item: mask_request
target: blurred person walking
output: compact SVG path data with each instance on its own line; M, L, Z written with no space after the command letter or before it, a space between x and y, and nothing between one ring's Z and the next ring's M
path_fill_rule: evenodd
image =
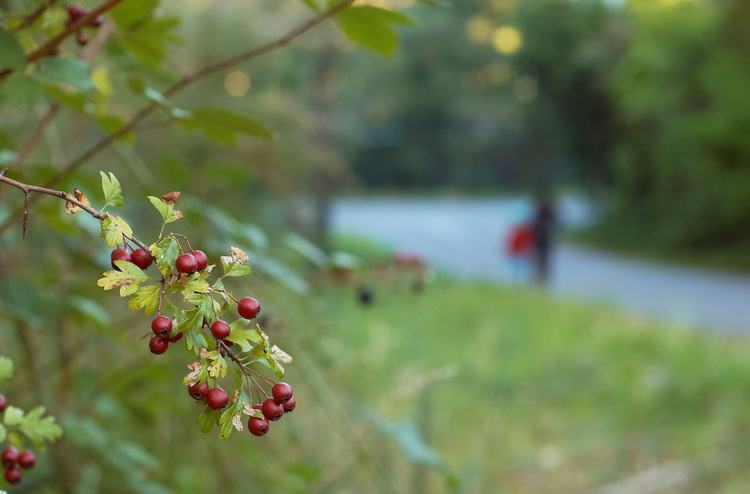
M553 239L556 222L556 213L554 204L548 190L541 190L536 196L535 210L532 222L534 247L533 252L535 272L535 280L540 284L545 285L549 282L551 253L553 246Z

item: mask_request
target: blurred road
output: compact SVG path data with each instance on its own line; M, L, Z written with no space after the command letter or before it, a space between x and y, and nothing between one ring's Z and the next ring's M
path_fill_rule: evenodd
M566 296L610 304L641 315L661 318L666 321L720 331L750 331L750 277L677 267L615 256L594 250L561 244L554 254L550 290ZM506 264L501 254L501 240L512 222L530 206L525 199L453 199L379 198L375 199L340 199L334 203L332 223L335 230L369 236L392 248L421 254L429 264L454 276L505 282L509 280ZM587 206L571 197L557 206L563 223L570 228L588 221Z

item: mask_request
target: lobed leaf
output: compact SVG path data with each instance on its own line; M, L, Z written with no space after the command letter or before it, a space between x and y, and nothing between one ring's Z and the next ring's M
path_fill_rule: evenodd
M134 297L129 300L128 306L131 310L136 311L143 308L147 316L153 313L158 306L161 291L160 289L160 285L149 285L138 288L138 289Z
M112 214L108 214L107 217L101 220L101 236L105 238L105 241L110 248L113 248L124 243L124 237L131 238L133 234L132 230L128 224L120 217Z
M102 179L102 187L105 198L105 208L107 205L120 206L123 204L122 189L120 184L112 172L109 173L109 177L102 171L100 171Z
M410 25L414 23L409 17L394 11L368 5L356 5L348 8L338 14L336 18L340 27L346 36L353 42L383 56L392 56L396 49L398 44L398 38L393 25Z
M108 271L104 273L104 277L98 280L96 284L106 290L110 290L120 286L120 295L123 297L135 293L138 289L140 283L149 280L154 281L149 277L139 268L132 263L119 260L114 263L121 271Z
M38 447L43 448L46 442L51 442L56 440L62 436L62 430L54 421L54 416L43 417L45 410L43 407L38 407L31 410L25 417L20 427L21 432Z

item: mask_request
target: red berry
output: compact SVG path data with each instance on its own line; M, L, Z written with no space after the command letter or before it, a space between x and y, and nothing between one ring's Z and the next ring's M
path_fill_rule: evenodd
M256 317L260 311L260 306L259 302L255 299L251 297L246 297L241 299L238 305L238 311L240 316L246 319L252 319Z
M159 336L155 336L150 339L149 346L151 353L159 355L165 353L169 345L168 339Z
M79 5L71 4L67 8L70 20L75 21L81 18L85 14L85 10Z
M148 268L152 263L153 259L148 253L141 248L134 250L131 256L132 262L141 269L144 270Z
M174 343L180 340L181 340L184 335L185 334L181 332L177 332L174 336L170 337L169 340L170 343Z
M76 40L80 46L85 46L89 41L89 35L83 31L79 31L77 34Z
M152 330L154 334L160 337L167 337L171 333L172 327L172 321L168 318L164 316L158 316L152 321L151 326Z
M284 413L287 413L293 411L296 406L296 401L294 397L291 397L287 402L283 403Z
M185 273L189 274L194 273L197 269L197 262L195 258L192 254L183 254L178 257L176 261L176 266L177 270L181 273Z
M30 469L34 467L36 462L35 454L30 450L26 450L20 453L18 462L21 467L25 469Z
M268 432L269 428L269 423L267 419L263 418L250 417L248 423L248 428L251 433L256 436L263 436Z
M282 382L277 382L272 389L273 399L279 403L285 403L291 399L293 394L292 388L289 384Z
M262 405L261 410L266 419L271 421L275 421L280 419L284 412L283 405L279 403L272 398L269 398L264 401Z
M111 262L113 269L117 270L121 270L115 265L115 261L123 261L132 262L132 258L130 253L126 249L122 248L117 248L112 251L111 256Z
M209 390L207 396L207 403L209 407L215 410L221 409L225 407L229 402L229 398L227 394L223 389L219 388L214 388Z
M96 28L100 27L103 22L103 17L102 15L99 15L93 19L90 24L91 26Z
M7 405L7 401L4 395L0 394L0 413L1 413L6 409Z
M22 479L23 475L20 469L16 467L10 467L5 472L5 478L8 483L13 484L18 484Z
M196 400L201 400L206 398L209 392L208 382L206 382L201 385L197 383L189 387L189 392L190 396Z
M5 467L11 467L17 463L19 458L19 454L18 450L14 447L7 447L0 456L0 460Z
M192 251L192 254L195 259L197 263L196 271L200 271L204 269L208 266L208 259L205 253L199 250Z
M218 340L222 340L228 336L229 336L231 330L229 324L222 320L216 320L211 326L211 331L214 337Z

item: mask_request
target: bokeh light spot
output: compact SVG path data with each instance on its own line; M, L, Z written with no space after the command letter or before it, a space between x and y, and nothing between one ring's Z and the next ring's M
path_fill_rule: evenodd
M238 97L244 96L249 90L251 86L251 83L249 75L242 71L237 70L230 73L225 77L225 82L224 84L227 91L231 96Z
M492 44L496 51L503 54L512 54L518 51L521 47L523 43L523 38L521 32L516 28L509 25L496 28L492 34Z

